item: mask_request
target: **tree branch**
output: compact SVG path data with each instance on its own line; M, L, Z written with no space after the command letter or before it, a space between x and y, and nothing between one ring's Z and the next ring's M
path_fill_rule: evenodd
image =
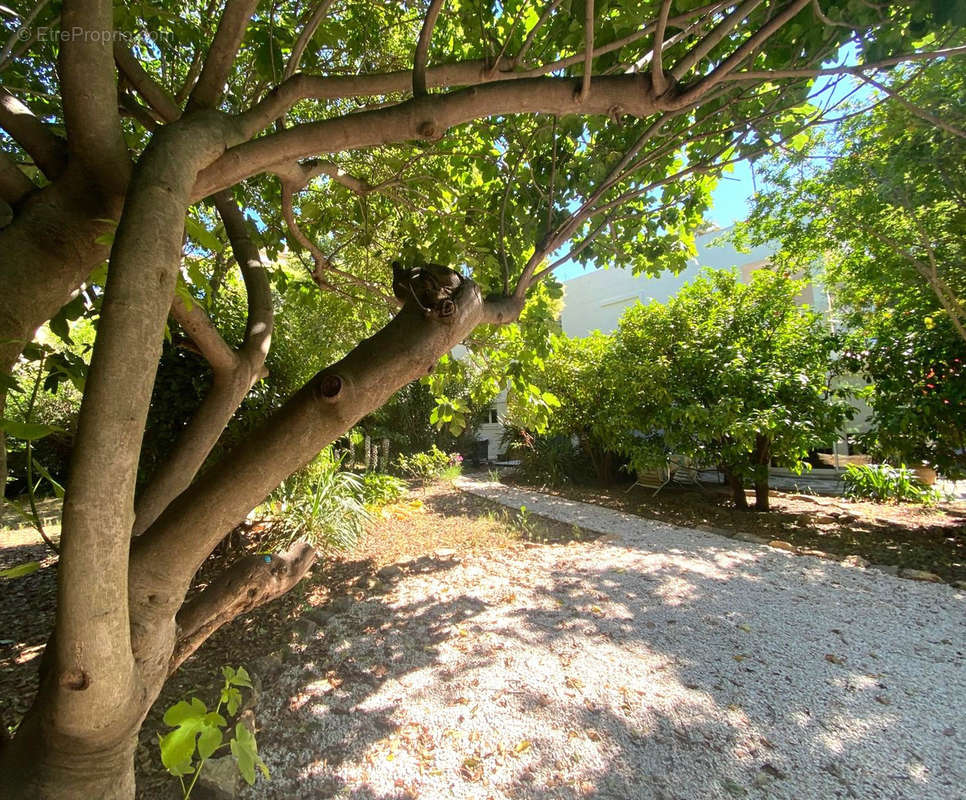
M855 75L860 76L863 71L883 69L903 63L952 57L966 54L966 45L948 48L944 48L932 51L914 52L886 58L877 61L854 66L844 66L814 69L760 70L734 72L726 77L726 81L756 81L761 82L787 78L792 79L813 78L832 75Z
M85 167L94 184L118 193L125 191L131 168L131 161L123 138L117 102L117 88L112 42L113 37L107 34L113 31L113 3L109 0L64 0L61 29L72 34L61 42L58 68L67 139L70 156Z
M11 206L17 205L23 198L37 187L5 153L0 153L0 198Z
M343 99L405 93L412 87L412 70L354 76L319 76L297 73L269 92L265 98L242 116L252 135L282 116L293 105L302 100L313 99L320 100ZM520 71L512 69L494 71L490 62L477 60L437 65L425 69L427 88L469 87L500 81L521 80L544 76L583 62L586 55L579 53L533 68ZM655 22L639 30L595 48L595 56L600 56L620 49L646 36L655 29ZM668 19L668 25L686 22L726 5L720 1ZM515 66L519 60L518 55L510 62Z
M181 110L174 98L147 73L133 54L122 42L118 41L114 46L114 58L122 74L153 110L157 112L165 121L170 122L181 117Z
M482 322L504 323L516 318L523 303L512 298L485 303L474 282L464 279L452 314L445 317L427 316L412 302L408 302L386 327L360 344L342 360L321 371L242 444L225 457L226 468L213 467L172 503L155 524L134 542L132 554L132 579L139 588L138 594L174 597L185 590L195 572L220 539L285 478L315 456L324 446L348 430L358 419L383 404L397 389L431 369L439 359ZM153 626L172 613L170 607L145 602L137 610L137 625Z
M959 138L966 138L966 131L956 127L918 105L914 104L892 89L858 71L857 75L863 81L881 91L889 97L897 102L916 116Z
M60 176L66 167L67 161L67 144L57 136L18 99L4 88L0 86L0 125L24 150L48 179L53 180Z
M553 0L544 10L535 25L528 33L521 48L513 59L512 64L514 67L522 63L532 44L537 33L544 25L556 8L561 4L562 0ZM494 64L494 70L498 64Z
M249 21L257 4L257 0L227 0L221 19L197 82L190 94L187 107L188 111L198 108L213 108L219 104L229 75Z
M668 17L673 0L662 0L662 5L660 9L655 31L651 63L651 77L655 95L660 97L666 89L667 85L663 70L662 53Z
M585 18L584 22L585 30L584 68L580 96L582 102L589 96L593 69L595 27L594 0L585 0Z
M297 71L306 47L327 13L334 0L321 0L300 33L293 47L283 75L284 80L289 78Z
M679 101L686 104L694 102L710 89L722 81L759 47L805 8L812 0L794 0L765 24L711 72L703 78L693 87L682 94Z
M307 574L316 561L317 553L308 543L298 542L284 552L268 556L252 555L241 558L218 576L198 595L184 604L177 616L177 638L168 668L169 676L215 631L238 616L254 609L288 592Z
M671 117L663 115L647 127L636 141L625 153L620 160L610 171L607 176L579 207L571 212L566 219L554 229L548 232L537 246L524 268L514 290L514 297L521 299L525 296L527 290L535 283L534 274L537 268L549 254L556 250L579 226L585 220L594 213L593 209L598 200L625 175L625 169L640 151L661 129Z
M171 306L170 315L181 327L211 367L214 372L233 372L237 365L237 355L227 344L202 307L196 301L187 306L181 297L176 297Z
M60 579L54 637L47 651L56 678L43 685L64 713L62 724L68 730L88 730L92 713L98 718L115 713L119 700L136 696L139 683L152 677L135 671L128 592L130 538L134 517L134 490L142 437L161 349L163 327L173 296L180 260L187 195L199 167L223 149L228 128L222 118L206 115L161 130L138 166L116 234L94 351L79 415L62 518Z
M427 95L426 76L426 68L428 60L428 53L435 25L445 0L431 0L430 5L426 13L415 51L412 75L412 92L414 97L421 97Z
M717 24L683 57L672 68L671 73L675 81L680 82L686 74L733 30L739 25L761 4L762 0L747 0L734 11Z
M624 114L643 117L661 109L653 97L648 76L642 75L602 76L596 80L594 94L581 104L579 96L580 79L538 78L506 81L410 100L390 107L297 126L232 148L199 175L194 196L201 197L265 171L272 171L305 156L415 139L436 140L453 126L485 116L536 112L564 116L577 113L609 115ZM261 130L261 120L248 118L241 123L245 130Z
M274 319L270 283L258 250L249 233L249 226L228 189L214 195L215 204L224 223L235 258L240 267L246 289L248 308L245 339L237 353L230 349L199 306L186 310L182 300L175 297L171 312L199 348L212 367L212 386L198 410L182 431L169 457L158 469L137 500L133 536L139 536L155 521L169 503L189 486L220 437L235 411L256 382L265 375L264 362L270 348Z
M49 0L40 0L30 12L26 18L21 18L21 22L17 27L10 35L6 44L0 52L0 70L7 61L16 44L23 42L22 31L29 30L30 25L38 15L46 6Z
M306 250L312 259L313 265L311 276L321 290L339 291L327 278L328 272L337 275L384 300L393 308L398 305L397 301L382 288L363 279L350 272L337 268L330 257L324 254L313 239L303 231L296 220L294 208L294 194L306 186L310 180L318 175L327 173L316 164L314 168L305 170L299 180L289 173L289 177L280 176L282 181L282 214L290 234L290 241L293 251L298 252L300 248Z

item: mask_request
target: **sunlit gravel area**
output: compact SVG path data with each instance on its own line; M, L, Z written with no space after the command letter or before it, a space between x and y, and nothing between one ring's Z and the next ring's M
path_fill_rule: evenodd
M537 493L463 479L461 488L496 501L607 534L593 543L522 546L468 555L447 551L401 563L386 573L386 593L334 604L331 615L265 683L257 711L260 750L273 776L246 791L247 798L748 798L932 798L947 800L966 797L966 594L951 587L895 578L879 572L690 530Z

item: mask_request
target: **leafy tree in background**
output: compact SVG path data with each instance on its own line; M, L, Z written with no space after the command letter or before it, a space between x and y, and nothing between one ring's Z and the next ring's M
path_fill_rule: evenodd
M753 273L749 284L742 284L731 271L708 271L663 305L655 302L630 308L621 318L609 359L616 409L611 424L617 431L633 432L622 436L620 445L634 468L643 469L662 465L668 453L687 456L700 466L719 465L730 483L736 505L745 509L744 481L754 482L757 510L768 510L768 468L770 463L801 470L810 450L831 445L850 407L829 390L829 360L834 342L821 315L802 305L797 298L805 283L764 268Z
M546 427L546 435L567 440L576 437L583 463L590 463L597 480L604 482L613 481L616 475L615 444L621 432L615 431L613 424L614 393L612 375L607 358L612 342L610 337L596 331L587 337L575 338L559 335L552 337L549 353L532 372L533 382L554 397L560 406L552 411ZM528 396L511 395L509 406L510 424L526 416L526 408L520 409L520 405L529 406Z
M872 382L863 393L872 410L870 435L860 438L875 455L896 462L927 462L950 474L966 468L966 375L963 370L966 339L966 172L966 64L959 60L903 70L884 83L874 82L876 105L866 113L850 117L828 131L813 132L808 148L769 161L764 172L769 188L757 197L755 211L738 238L780 243L775 261L793 270L821 264L836 316L848 334L845 356L852 369Z
M0 58L4 87L0 92L0 374L7 375L38 327L77 300L96 315L97 331L77 426L63 513L56 624L44 655L37 699L0 755L0 794L6 797L128 798L134 795L133 753L137 730L167 677L220 624L292 587L312 564L316 552L306 545L256 561L243 557L185 603L195 572L222 538L281 481L483 325L506 325L524 314L540 283L569 258L654 271L683 266L720 168L795 138L825 114L805 100L817 75L853 72L857 67L821 67L849 41L865 71L964 52L952 3L871 4L852 0L722 3L623 0L605 7L576 2L477 4L316 2L141 3L63 0L13 18ZM373 310L372 327L226 453L199 473L243 399L262 380L275 326L276 296L289 281L278 261L286 249L302 262L319 291L348 301L339 311L321 305L317 324L337 341L346 321ZM165 458L136 493L141 446L168 318L204 357L211 375L206 393ZM393 299L387 263L400 256L406 266L433 261L460 270L451 298ZM246 291L244 336L229 342L212 299L235 262ZM531 391L522 343L509 377L520 390Z

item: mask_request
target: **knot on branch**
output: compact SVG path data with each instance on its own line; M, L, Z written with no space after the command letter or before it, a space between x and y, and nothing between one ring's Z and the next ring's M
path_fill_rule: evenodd
M429 140L437 140L442 138L443 133L432 120L425 120L420 123L417 129L417 132L420 137Z
M338 398L342 391L344 384L343 378L335 374L327 374L321 377L319 385L319 393L322 398L329 402L335 402Z
M426 264L403 267L400 262L394 260L392 264L393 272L393 295L405 304L412 303L427 317L434 316L443 319L455 315L457 307L455 299L463 285L464 279L459 273L445 266L437 264Z

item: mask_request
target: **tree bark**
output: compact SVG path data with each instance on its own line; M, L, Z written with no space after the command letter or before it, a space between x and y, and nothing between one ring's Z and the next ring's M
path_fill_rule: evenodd
M145 714L129 715L119 708L114 716L123 716L126 728L111 733L111 742L53 736L43 718L44 714L34 707L24 718L13 739L0 750L0 797L18 800L89 800L96 798L107 800L131 800L135 792L134 756L138 732Z
M317 557L316 550L304 542L299 542L281 554L245 556L233 564L213 581L205 590L184 605L177 615L178 637L169 665L169 675L215 631L235 618L276 598L290 590L309 572Z
M10 768L11 797L132 797L134 788L131 757L140 723L163 684L174 639L174 621L155 630L155 656L168 646L161 664L137 663L131 643L131 617L128 602L130 537L134 516L134 484L142 436L167 314L173 295L180 261L187 194L201 165L210 161L229 144L223 116L206 111L166 129L151 141L133 178L113 246L111 264L91 366L80 413L62 519L61 559L58 570L58 601L54 631L45 651L40 688L19 734L0 756L0 767ZM24 756L31 744L37 747L32 761Z
M770 511L769 492L769 478L768 471L771 458L771 442L769 438L760 434L756 436L755 463L755 478L754 482L756 498L755 503L756 511Z
M211 366L213 374L212 385L201 406L180 435L170 456L158 469L137 499L134 535L139 536L155 521L167 505L191 483L236 410L253 386L265 373L264 364L270 345L274 322L270 283L258 250L249 233L247 223L228 191L216 195L216 205L224 221L235 258L240 266L248 297L248 313L245 340L237 352L231 351L199 306L187 312L178 298L172 306L174 315L199 347Z
M748 505L745 493L742 479L730 469L722 465L721 469L724 474L727 483L732 493L733 500L737 509L742 510L748 510Z

